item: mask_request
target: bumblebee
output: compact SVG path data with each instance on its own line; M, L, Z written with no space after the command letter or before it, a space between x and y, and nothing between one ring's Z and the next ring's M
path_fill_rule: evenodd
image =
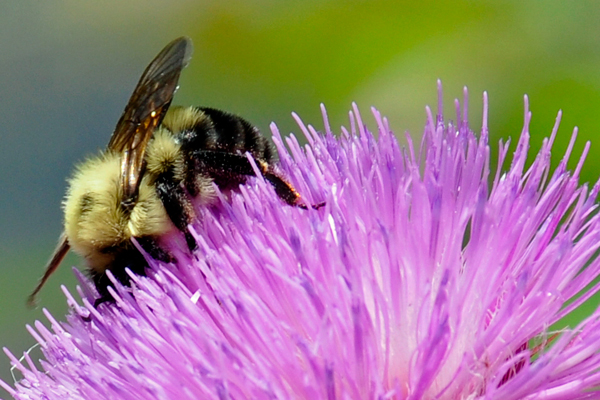
M171 42L156 56L143 73L111 137L106 150L82 163L71 178L64 202L64 231L40 281L28 300L29 305L35 304L35 297L71 248L85 258L92 279L100 295L95 304L113 300L107 289L111 284L106 274L107 269L124 285L130 284L126 269L143 276L148 263L132 242L133 237L152 258L167 262L173 261L173 257L159 246L158 239L165 234L178 229L183 235L190 251L196 250L197 244L187 227L196 217L193 204L211 205L216 199L215 184L221 189L228 189L244 183L247 177L256 175L246 154L250 153L264 178L271 184L279 197L289 205L307 208L292 185L273 169L276 154L265 137L256 128L243 118L217 109L202 107L170 107L182 70L189 62L192 50L191 40L184 36Z

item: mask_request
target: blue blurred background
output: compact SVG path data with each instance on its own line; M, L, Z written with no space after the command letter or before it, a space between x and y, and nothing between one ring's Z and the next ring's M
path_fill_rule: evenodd
M23 302L39 277L61 230L61 201L72 165L104 146L144 67L164 45L177 36L188 35L194 40L196 54L185 71L174 103L205 105L225 109L243 115L267 133L269 123L274 120L284 133L298 131L289 113L296 111L306 122L322 128L318 104L325 103L333 128L345 123L352 100L359 104L367 121L371 105L388 117L395 132L420 136L425 120L424 105L436 105L436 79L442 79L447 117L453 118L452 99L462 96L462 86L469 86L472 127L481 127L481 95L485 89L490 97L490 131L494 146L498 139L519 136L523 117L523 94L529 94L533 116L531 129L534 151L550 132L558 109L565 113L553 155L554 164L560 158L575 124L581 129L574 153L581 151L586 140L598 141L600 126L600 6L594 1L563 2L557 1L313 1L156 1L48 2L24 0L3 3L0 14L0 310L0 343L19 355L34 343L24 325L42 317L41 310L27 310ZM71 255L41 294L41 304L59 318L67 311L59 285L76 286L69 266L83 264ZM582 179L594 182L598 177L600 146L594 143ZM0 355L0 378L11 380L8 360Z

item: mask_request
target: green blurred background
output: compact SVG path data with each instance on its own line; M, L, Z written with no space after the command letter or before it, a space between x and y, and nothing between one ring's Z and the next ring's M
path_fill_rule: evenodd
M442 79L447 116L454 119L451 100L462 95L462 86L469 86L472 127L481 126L481 95L485 89L490 97L490 130L493 145L500 138L517 137L521 131L523 115L523 94L529 94L533 116L531 127L533 148L538 149L543 137L549 134L558 110L563 108L564 116L552 161L558 161L576 124L580 129L575 155L587 140L597 140L600 133L600 4L593 1L564 2L550 1L251 1L113 1L85 2L73 0L47 2L25 0L2 3L0 14L0 198L0 343L19 355L34 343L24 325L42 317L40 310L27 311L23 301L34 286L61 230L60 204L73 163L104 146L143 68L166 43L180 35L189 35L195 42L195 56L183 75L175 103L205 105L230 110L246 117L267 133L269 122L276 121L283 133L298 131L289 113L296 111L305 121L321 128L319 104L325 102L333 128L345 123L352 101L356 101L368 121L369 106L375 106L388 116L396 133L410 132L419 137L425 121L424 105L436 105L436 79ZM82 264L72 255L41 294L41 304L59 318L67 309L59 285L75 286L69 266ZM583 170L584 181L595 181L598 177L600 147L595 144ZM8 360L0 354L0 378L11 380Z

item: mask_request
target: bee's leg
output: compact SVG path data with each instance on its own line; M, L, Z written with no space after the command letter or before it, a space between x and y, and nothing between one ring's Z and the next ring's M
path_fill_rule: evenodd
M131 280L130 276L127 272L127 268L136 275L145 276L148 265L147 261L137 248L136 249L130 242L124 247L112 248L108 248L103 251L107 254L114 254L114 258L110 264L109 269L116 280L125 286L130 286ZM104 270L90 270L90 275L98 292L100 297L95 300L94 307L106 302L112 303L115 301L107 288L114 286L112 282Z
M110 294L108 290L108 286L112 286L112 283L104 272L91 271L91 277L97 290L101 296L95 300L93 305L95 309L101 304L107 302L114 303L114 298Z
M94 301L93 307L96 308L100 305L104 303L114 303L115 301L113 297L109 294L105 294L98 298Z
M254 176L255 174L251 164L246 156L232 153L215 151L198 151L196 156L202 166L210 173L219 176L227 175L234 176ZM270 169L267 163L256 160L256 164L264 177L273 187L278 196L289 205L296 206L304 209L308 208L305 204L301 203L301 196L290 183ZM311 206L316 209L320 208L324 203Z
M131 245L128 249L119 251L110 269L114 277L125 286L130 286L130 278L126 270L128 268L137 275L145 276L145 270L148 266L146 261L138 250ZM91 270L91 277L100 295L94 302L95 309L102 303L114 303L114 299L108 290L108 287L113 285L105 272L99 272ZM176 261L172 255L158 246L156 239L150 236L136 237L136 239L139 245L154 259L165 262L172 262Z
M136 240L140 246L144 249L144 251L150 255L154 259L166 263L176 262L175 257L168 252L163 249L159 246L156 238L149 236L142 237L137 237Z
M197 249L197 244L187 227L195 216L193 207L185 191L178 181L173 177L172 173L163 173L158 176L156 183L157 194L162 202L169 217L175 226L184 234L188 248L191 252Z
M263 173L264 178L274 187L275 191L279 197L287 203L293 206L296 206L303 209L307 209L306 204L299 202L301 201L301 197L297 192L294 187L280 176L271 171L266 171L268 172ZM326 204L325 202L321 202L310 206L314 209L318 209Z

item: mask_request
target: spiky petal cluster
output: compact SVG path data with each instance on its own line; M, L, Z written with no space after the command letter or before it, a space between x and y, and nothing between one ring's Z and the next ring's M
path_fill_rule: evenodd
M478 137L468 128L465 107L457 125L444 123L440 111L435 121L430 112L420 148L415 148L409 135L406 147L400 147L384 119L373 110L379 137L367 131L356 108L350 114L350 131L343 129L339 139L332 134L325 115L325 133L299 124L309 143L303 149L293 136L287 139L289 154L276 127L272 127L283 170L308 203L327 202L320 210L304 210L283 205L269 186L258 177L213 209L199 209L202 219L193 226L200 249L195 258L177 251L178 243L170 243L180 262L176 265L156 265L150 278L135 277L132 289L116 285L116 304L92 308L93 289L83 285L83 308L67 293L73 311L66 323L58 323L48 314L52 331L38 322L29 330L44 350L43 372L36 369L27 354L22 363L8 353L24 376L13 388L3 385L16 399L374 399L571 399L596 397L588 390L600 384L600 310L573 329L554 335L547 330L598 290L598 283L573 300L600 273L600 262L593 256L600 246L600 221L594 212L598 185L590 191L577 183L582 160L572 173L566 169L570 148L556 170L550 171L550 152L559 122L530 167L526 168L530 115L526 103L525 124L508 170L501 172L509 147L500 142L498 170L490 176L487 121Z

